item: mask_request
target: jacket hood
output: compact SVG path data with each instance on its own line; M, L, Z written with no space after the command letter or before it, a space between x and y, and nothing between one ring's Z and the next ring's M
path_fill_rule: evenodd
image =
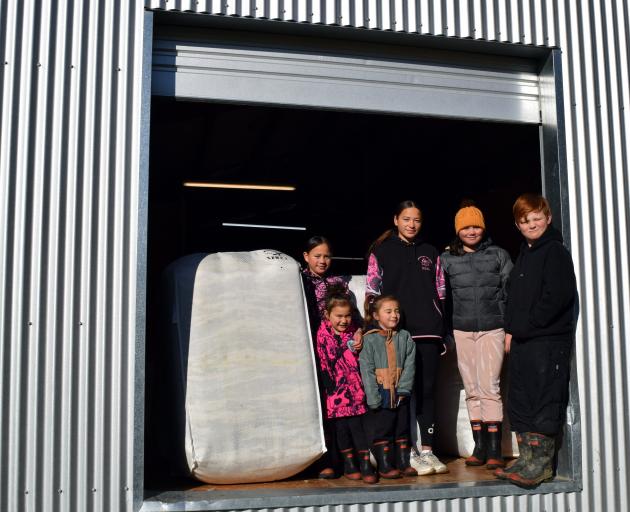
M554 227L553 225L549 225L548 227L541 237L537 240L529 247L526 242L523 243L524 247L529 250L534 251L552 241L557 241L563 244L563 238L561 232Z

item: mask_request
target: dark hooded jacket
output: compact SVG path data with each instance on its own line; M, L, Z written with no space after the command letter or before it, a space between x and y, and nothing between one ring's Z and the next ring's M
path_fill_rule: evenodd
M506 289L507 281L513 266L509 254L504 249L492 244L491 239L486 239L479 246L475 252L467 252L462 255L456 255L449 252L444 252L441 257L442 265L447 277L447 286L451 292L447 301L450 305L447 309L449 320L453 329L470 332L487 331L504 327L504 317L507 294Z
M519 256L511 273L508 285L508 297L505 330L515 338L522 339L536 338L565 339L574 331L574 308L577 295L575 275L571 256L564 246L561 233L550 225L542 236L529 247L526 243L522 244Z
M420 240L409 242L403 241L397 234L393 234L374 249L369 257L366 287L366 296L371 297L382 295L393 295L398 299L402 312L401 327L409 331L414 339L441 340L444 334L443 314L444 276L441 266L439 254L433 246Z

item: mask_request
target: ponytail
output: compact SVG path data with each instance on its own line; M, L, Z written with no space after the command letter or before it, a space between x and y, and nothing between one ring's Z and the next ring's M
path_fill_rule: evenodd
M388 238L394 235L396 231L395 228L389 228L380 235L377 239L373 241L368 250L368 259L370 254Z

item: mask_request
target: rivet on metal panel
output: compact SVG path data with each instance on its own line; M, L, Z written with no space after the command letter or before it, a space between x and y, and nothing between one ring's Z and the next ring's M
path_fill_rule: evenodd
M33 324L30 320L28 323L29 326L32 326Z
M27 490L25 490L24 494L27 495L29 494L29 491Z
M60 488L58 491L59 494L62 494L63 492L62 488L61 490Z
M91 491L93 493L94 493L98 490L96 488L92 488Z
M83 326L83 322L81 320L79 323L79 326Z
M41 63L38 62L37 65L39 67L41 67Z

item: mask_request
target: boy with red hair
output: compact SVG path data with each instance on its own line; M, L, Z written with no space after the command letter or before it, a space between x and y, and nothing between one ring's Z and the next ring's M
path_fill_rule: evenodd
M497 468L496 476L526 488L532 488L544 481L552 479L556 437L561 431L568 401L569 370L575 320L574 309L577 295L575 276L571 256L564 246L561 233L551 225L552 217L548 201L540 195L523 194L514 203L513 212L516 225L524 238L517 261L510 275L505 322L506 338L506 351L510 351L508 411L512 428L517 434L520 456L516 463L507 469Z

